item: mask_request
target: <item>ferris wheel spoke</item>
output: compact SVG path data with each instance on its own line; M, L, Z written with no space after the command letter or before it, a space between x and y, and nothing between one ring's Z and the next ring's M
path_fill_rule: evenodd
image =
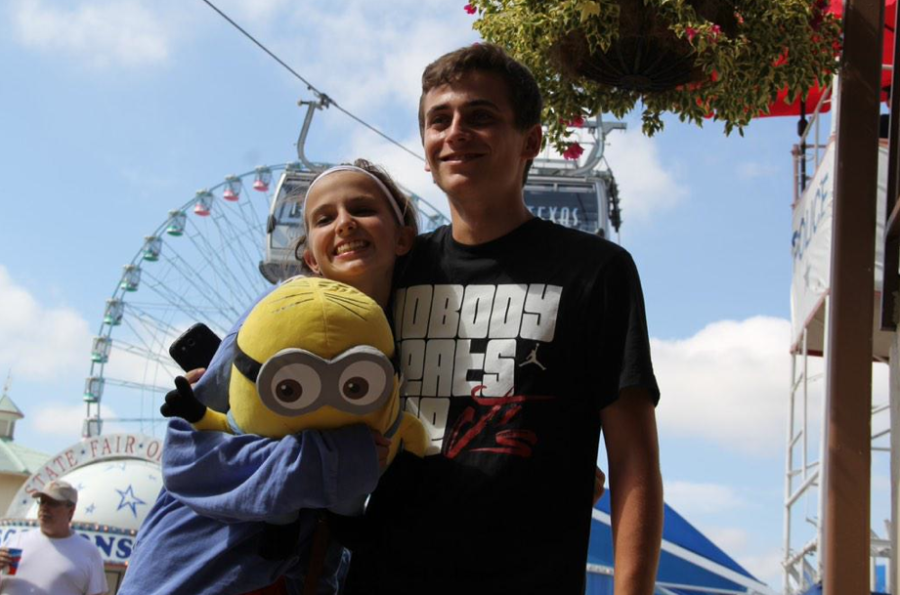
M173 388L122 380L111 378L106 378L106 384L108 385L135 390L165 394L171 391Z
M222 241L222 252L228 251L237 263L247 263L251 266L240 266L236 267L243 275L248 285L253 286L258 282L250 274L254 269L255 262L246 250L241 250L243 255L239 254L238 248L242 248L244 239L239 233L226 214L223 213L224 210L220 210L213 216L212 220L219 231L219 236ZM227 225L230 233L226 233L223 229L223 224ZM265 237L261 235L261 241Z
M132 355L136 355L148 361L157 363L167 369L172 368L177 369L177 364L170 358L160 356L157 351L151 350L119 340L112 342L112 350L124 352Z
M181 330L151 314L144 308L132 303L126 303L127 309L132 310L136 316L130 317L142 325L147 332L151 332L151 337L156 338L157 334L162 334L164 338L169 338L173 339L179 335ZM148 344L147 348L152 349ZM137 331L133 327L132 331Z
M152 282L147 284L148 288L174 308L179 309L193 316L196 321L210 322L208 315L211 310L207 309L205 312L192 303L185 299L184 296L173 290L159 280L155 279L152 275L147 275ZM207 297L205 292L199 292L207 298L211 305L215 305L213 301ZM221 312L221 309L213 309L212 312ZM239 314L235 313L234 318L236 319ZM223 311L223 317L228 318Z
M235 297L239 294L243 294L242 304L251 304L255 296L247 291L247 284L242 282L236 277L232 268L225 260L220 253L210 244L208 239L203 235L196 233L190 235L190 239L200 251L208 256L206 270L211 270L215 277L226 286ZM218 265L213 267L213 262Z
M202 266L194 267L198 278L203 279L205 285L209 287L210 295L218 296L226 290L232 301L241 307L252 302L252 298L245 287L239 287L240 283L228 269L228 266L214 250L205 242L198 241L192 236L191 241L197 250L204 254L208 254L208 258L203 261Z
M253 206L253 199L249 198L253 195L251 194L243 183L243 178L241 184L242 192L246 199L238 203L240 213L248 229L260 229L265 233L265 223L267 218L260 218L258 209ZM261 259L264 253L262 242L254 245ZM264 205L266 207L263 212L267 213L269 205L271 204L271 197L266 193Z
M261 227L246 227L242 232L231 220L227 220L232 227L233 238L230 244L236 251L240 251L242 256L239 260L249 265L240 269L244 274L250 286L255 286L260 284L260 280L257 274L258 268L258 264L264 259L264 254L261 248L262 242L258 240L265 237L265 230ZM248 246L258 246L252 253Z
M166 257L167 263L181 275L187 284L191 285L197 291L197 297L210 304L211 308L232 322L240 315L240 311L232 304L226 301L213 299L221 293L209 283L204 275L183 258L180 254L175 253L174 257ZM243 297L231 292L234 299L243 302ZM193 308L201 310L205 309L195 304Z

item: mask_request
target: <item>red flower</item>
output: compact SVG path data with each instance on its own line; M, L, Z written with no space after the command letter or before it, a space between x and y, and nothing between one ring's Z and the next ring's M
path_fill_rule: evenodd
M685 29L685 33L689 41L693 41L694 37L698 34L698 30L692 27L686 27Z
M476 8L471 3L464 5L464 10L469 14L471 15L476 13Z
M581 128L584 124L584 118L580 115L565 123L570 127Z
M584 150L582 146L579 143L575 142L570 144L563 154L564 159L569 160L577 160L583 154Z
M711 30L713 38L717 38L722 32L721 27L717 24L713 24L711 28Z

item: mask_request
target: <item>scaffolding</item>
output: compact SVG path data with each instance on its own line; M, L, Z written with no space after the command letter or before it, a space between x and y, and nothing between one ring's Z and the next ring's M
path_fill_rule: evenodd
M792 316L791 372L787 424L785 460L783 559L783 595L798 595L813 592L822 582L824 571L822 555L825 498L822 479L823 454L826 448L827 416L826 405L828 353L831 250L831 223L834 182L834 130L824 137L822 111L829 106L831 91L826 90L809 123L802 121L800 142L793 147L794 169L793 275L791 300ZM900 379L895 333L881 331L880 311L884 255L882 246L886 176L887 146L882 142L879 153L878 206L875 275L875 312L872 361L889 364L892 379L888 402L898 402ZM870 589L898 594L897 585L890 585L891 549L891 520L873 521L870 542ZM873 466L885 462L875 457L891 456L890 403L877 403L872 406L872 440ZM806 175L808 165L814 174L810 177Z

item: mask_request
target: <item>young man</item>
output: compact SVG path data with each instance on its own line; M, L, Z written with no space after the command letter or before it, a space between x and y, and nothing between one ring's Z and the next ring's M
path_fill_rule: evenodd
M497 47L478 43L441 57L425 69L419 116L428 169L449 200L453 225L422 237L395 277L395 339L399 342L407 408L431 427L433 456L389 468L369 506L373 517L385 520L375 543L354 552L348 591L355 593L498 593L573 594L583 592L595 463L601 424L607 444L615 542L615 594L651 594L658 561L662 520L662 493L654 412L659 393L651 365L642 294L635 266L625 250L605 240L534 218L525 207L522 188L526 173L541 147L541 96L531 74Z
M70 526L77 503L77 491L69 483L62 481L51 481L32 496L40 499L38 511L39 529L18 533L11 538L7 547L0 549L0 569L5 573L0 579L0 592L4 595L32 594L63 595L101 595L107 592L107 584L101 556L96 546L74 533ZM7 576L12 559L9 547L21 549L21 560L14 576Z

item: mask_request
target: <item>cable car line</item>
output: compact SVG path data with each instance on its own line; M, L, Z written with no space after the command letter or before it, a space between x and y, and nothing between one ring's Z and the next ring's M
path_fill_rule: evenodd
M375 133L394 145L421 161L425 161L422 156L403 145L386 134L345 109L329 96L318 89L243 28L217 7L209 0L201 0L215 11L250 40L292 74L306 85L308 90L314 93L322 102L325 107L332 106L363 126Z

